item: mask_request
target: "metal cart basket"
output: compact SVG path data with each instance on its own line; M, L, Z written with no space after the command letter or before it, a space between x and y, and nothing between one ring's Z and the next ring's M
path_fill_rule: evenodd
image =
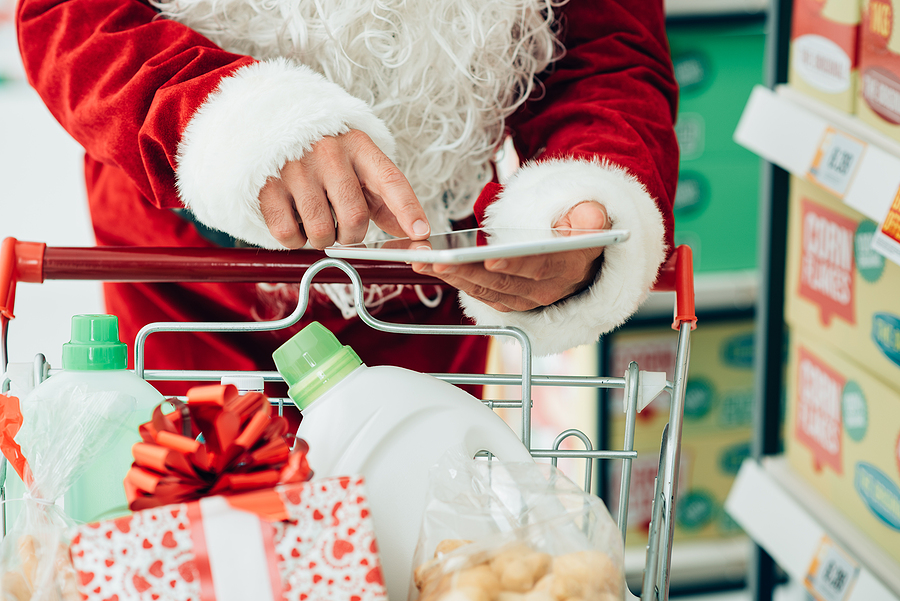
M521 409L521 439L534 458L549 458L554 465L559 458L580 458L587 461L585 488L590 492L591 462L595 459L622 460L617 523L625 540L632 462L638 455L633 449L636 413L664 389L671 394L669 419L662 436L641 594L642 601L668 600L674 523L675 501L680 459L685 389L690 351L690 333L696 326L691 249L685 245L677 248L662 270L654 291L675 291L675 315L672 328L679 332L673 381L643 371L632 361L623 377L559 376L532 374L531 342L520 329L507 327L397 325L376 319L365 309L363 284L436 284L438 280L414 273L407 265L396 263L349 262L328 257L313 251L278 252L244 249L64 248L6 238L0 248L0 362L5 374L8 362L7 338L9 321L13 318L16 283L51 280L96 280L110 282L300 282L300 297L296 309L283 319L259 322L152 323L141 329L135 341L134 373L149 381L220 381L222 372L190 370L152 370L145 365L144 346L149 335L160 332L239 332L270 331L289 327L301 319L308 308L311 283L352 283L359 317L368 326L384 332L400 334L489 335L516 338L521 348L521 375L480 374L431 374L452 384L518 386L521 390L520 400L484 400L489 407ZM623 449L594 449L585 433L572 428L561 432L550 449L533 448L531 438L531 386L566 386L625 389L625 432ZM40 354L35 359L35 385L53 373ZM586 450L560 450L561 441L571 436L579 437L586 444ZM278 371L245 372L268 381L281 381ZM10 387L8 378L3 383L4 393ZM273 399L274 403L282 404L285 399Z

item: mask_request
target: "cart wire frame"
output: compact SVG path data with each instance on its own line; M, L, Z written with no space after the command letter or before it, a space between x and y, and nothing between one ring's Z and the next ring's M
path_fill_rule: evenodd
M533 357L529 337L515 327L396 324L376 319L365 308L363 283L433 284L441 282L414 272L407 265L343 261L311 251L282 252L234 249L89 248L57 248L7 237L0 246L0 360L3 372L2 392L8 392L8 325L13 316L17 282L42 282L49 279L149 282L215 281L256 282L264 271L267 281L300 282L299 304L290 315L278 320L253 322L161 322L148 324L138 332L135 342L134 373L148 381L220 381L223 372L212 370L154 370L146 368L144 346L149 335L161 332L253 332L278 330L297 324L308 308L311 283L346 283L347 277L352 284L358 316L369 328L394 334L479 335L513 337L521 347L521 374L430 374L451 384L520 386L520 400L483 400L488 407L521 409L521 440L534 458L549 458L554 466L559 458L578 458L586 460L584 489L590 493L593 459L618 459L623 462L619 490L617 524L625 541L632 468L636 417L641 402L641 371L633 360L623 377L533 375ZM661 270L654 291L676 291L674 327L678 332L674 380L666 382L664 389L670 393L669 421L663 430L656 478L640 601L664 601L668 600L685 393L690 351L690 333L696 326L691 248L679 245ZM609 450L594 449L588 436L578 429L567 429L557 436L550 450L531 447L531 386L561 386L624 389L625 431L623 449ZM35 386L54 373L42 353L35 356L33 367ZM278 371L249 371L237 373L261 377L267 382L284 381ZM584 450L560 450L563 440L575 436L586 446ZM6 457L0 458L0 498L5 499ZM285 399L271 399L281 412ZM5 511L1 530L6 534Z

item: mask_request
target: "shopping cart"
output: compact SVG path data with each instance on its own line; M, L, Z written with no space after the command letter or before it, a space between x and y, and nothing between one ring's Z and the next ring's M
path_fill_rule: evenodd
M483 401L492 408L521 409L521 439L535 459L579 458L586 460L585 489L591 491L592 460L622 460L617 522L625 541L632 462L638 455L633 449L636 414L663 389L671 394L669 421L663 430L641 594L641 601L668 600L677 481L680 458L685 389L690 350L690 332L696 327L691 249L685 245L677 248L662 270L654 291L675 291L675 314L672 328L679 331L673 381L665 380L665 374L644 372L632 361L623 377L533 375L531 344L524 332L513 327L429 326L391 323L375 319L365 308L363 284L437 284L438 280L413 272L407 265L395 263L349 262L311 251L277 252L243 249L63 248L6 238L0 250L0 362L6 374L8 362L7 338L9 321L13 318L16 283L52 280L95 280L113 282L254 282L261 281L300 282L299 304L291 314L279 320L256 322L151 323L140 330L135 341L134 373L149 381L220 381L222 372L193 370L152 370L145 365L144 347L149 335L162 332L247 332L270 331L290 327L299 321L308 308L311 283L352 283L359 318L368 326L386 333L502 336L515 338L521 347L521 374L431 374L452 384L520 387L521 399ZM533 448L531 438L531 386L562 386L624 389L626 421L623 449L609 450L594 449L588 436L576 428L560 432L550 449ZM35 357L35 385L53 373L42 355ZM573 436L585 442L586 450L560 449L563 440ZM282 381L278 371L243 372L269 382ZM9 380L4 378L2 392L9 390ZM272 399L281 409L285 399Z

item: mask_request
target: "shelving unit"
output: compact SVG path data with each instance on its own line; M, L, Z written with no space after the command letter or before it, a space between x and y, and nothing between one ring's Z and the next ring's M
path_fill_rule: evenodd
M750 584L755 601L771 601L776 582L775 563L802 585L820 551L842 558L857 576L848 594L822 598L847 600L878 599L900 601L900 565L870 541L819 493L795 475L781 455L780 423L783 374L784 316L788 181L790 175L814 181L811 171L827 131L861 143L862 152L856 152L848 173L852 177L840 183L838 193L845 204L880 224L900 187L900 145L856 118L786 87L792 1L773 0L771 11L772 28L768 87L757 87L750 96L733 139L765 159L760 219L760 290L757 308L758 322L756 427L753 460L745 461L726 503L726 509L757 544Z
M749 459L742 466L725 507L731 515L757 543L761 545L793 579L802 582L807 575L825 537L851 559L851 566L855 563L859 570L855 582L842 601L900 601L900 568L863 535L818 492L794 475L784 459L780 457L769 457L758 463Z
M765 13L769 5L769 0L665 0L665 8L667 15L677 17L686 17L727 16Z
M773 91L761 86L755 88L747 104L735 134L735 141L796 176L808 179L813 162L827 131L830 129L863 142L865 147L856 164L855 172L847 187L843 197L844 203L876 222L882 221L900 187L900 144L876 131L858 119L802 94L785 85L780 85Z
M759 273L755 270L743 270L739 271L702 274L695 276L696 309L698 313L723 312L742 312L751 311L755 305L759 289ZM638 319L670 317L674 293L653 293L634 316Z
M718 541L675 542L673 549L671 573L671 586L675 589L703 589L709 587L711 582L715 587L732 586L740 586L746 578L747 563L752 551L753 544L747 537L739 537L728 540ZM625 550L624 559L626 580L631 590L639 590L646 561L646 550L630 548Z

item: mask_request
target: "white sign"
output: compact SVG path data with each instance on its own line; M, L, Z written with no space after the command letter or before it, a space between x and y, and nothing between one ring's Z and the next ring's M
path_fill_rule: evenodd
M845 195L857 167L865 151L866 144L828 126L807 174L809 179L841 198Z
M814 557L807 573L804 584L811 595L818 601L843 601L848 598L860 570L858 564L850 558L826 536L824 536L817 553Z

